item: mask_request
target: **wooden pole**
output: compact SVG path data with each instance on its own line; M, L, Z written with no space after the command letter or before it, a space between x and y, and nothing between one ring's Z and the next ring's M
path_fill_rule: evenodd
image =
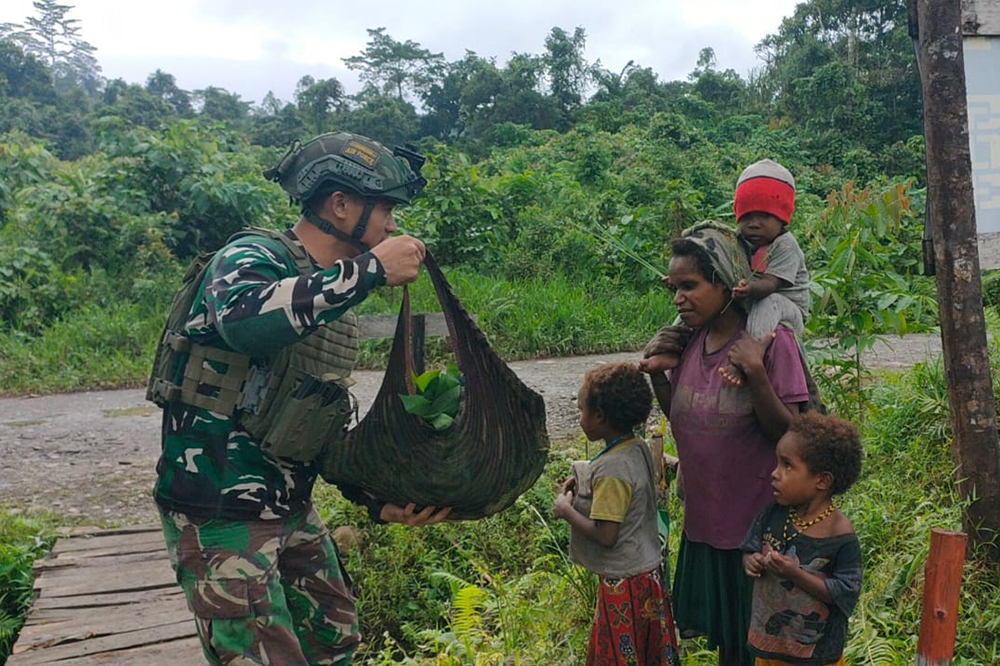
M936 529L932 531L930 551L925 567L925 582L920 633L918 640L916 666L950 666L954 655L960 588L966 549L967 536L963 533L951 532Z
M932 233L945 372L947 380L959 492L970 503L963 525L975 545L987 546L989 556L1000 562L1000 473L996 412L987 346L973 196L963 51L960 24L961 3L954 0L916 0L919 35L918 54L923 92L928 179L928 210L933 223Z

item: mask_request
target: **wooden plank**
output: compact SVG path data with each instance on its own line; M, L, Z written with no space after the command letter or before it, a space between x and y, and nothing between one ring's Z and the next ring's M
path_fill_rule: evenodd
M102 528L94 526L81 526L61 527L55 533L60 537L87 536L97 536L127 534L134 534L146 532L158 532L162 531L162 527L158 524L148 524L144 525L140 525L117 528Z
M192 637L125 650L105 652L58 662L58 666L164 666L170 664L185 665L204 664L205 660L199 639Z
M394 338L398 315L365 315L358 318L360 339L389 339ZM444 315L439 312L434 313L422 313L424 317L425 337L447 337L449 333ZM478 323L478 315L470 315L474 322Z
M191 631L194 632L193 616L184 604L168 603L164 604L151 605L134 609L119 609L115 612L105 612L99 615L89 614L64 621L29 626L25 626L19 636L16 646L19 652L46 648L106 636L119 635L155 627L178 623L187 620L191 622Z
M961 0L961 21L963 34L984 36L993 35L1000 35L1000 2L996 0Z
M124 633L84 640L41 650L34 650L13 655L8 661L8 666L35 666L39 664L47 664L64 660L120 650L124 650L192 636L195 632L193 617L189 615L187 619L181 622Z
M126 534L88 537L82 536L58 540L53 550L53 554L57 555L61 553L92 550L115 547L130 547L140 544L164 543L162 532L145 532L134 534Z
M62 551L51 555L41 562L57 561L67 558L100 558L108 556L150 552L148 553L160 552L165 554L165 545L161 538L160 542L139 543L123 546L99 547L83 550Z
M38 611L80 608L85 609L99 609L110 606L129 604L140 604L146 602L175 597L183 598L183 591L171 580L171 584L147 589L108 593L56 597L42 596L36 599L32 606L32 613Z
M70 567L65 569L61 568L56 568L46 571L45 575L37 577L35 583L35 589L45 589L79 584L96 578L101 579L108 577L127 583L131 581L144 581L149 574L169 573L172 577L173 571L166 556L159 558L142 560L119 564L113 567L87 566ZM114 584L113 581L98 580L106 584Z
M166 561L143 570L141 575L134 578L117 578L105 581L105 576L91 574L86 577L52 581L47 575L35 580L35 590L46 596L59 597L124 592L135 590L162 587L176 584L176 578Z
M36 561L33 568L36 575L46 574L73 569L90 569L111 568L126 564L150 561L162 561L167 558L165 551L162 547L156 550L135 553L111 554L90 557L79 555L75 553L56 558L52 558Z
M183 596L158 598L141 604L121 604L95 609L88 608L32 609L25 627L34 627L26 636L38 631L47 631L57 624L69 627L70 625L104 626L135 617L186 609L187 605Z

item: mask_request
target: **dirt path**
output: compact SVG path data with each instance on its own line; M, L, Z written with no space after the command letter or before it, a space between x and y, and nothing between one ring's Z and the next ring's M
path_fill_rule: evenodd
M90 524L110 522L129 524L154 521L155 513L150 496L159 449L160 411L144 400L144 391L134 389L63 394L38 397L0 399L0 506L17 511L51 510L64 518ZM575 400L580 380L588 369L610 361L636 360L636 352L522 361L509 364L524 382L546 398L548 431L553 440L575 437L579 433ZM912 335L878 347L867 359L872 366L900 370L940 352L940 338L935 335ZM381 383L382 372L357 371L354 391L365 413Z

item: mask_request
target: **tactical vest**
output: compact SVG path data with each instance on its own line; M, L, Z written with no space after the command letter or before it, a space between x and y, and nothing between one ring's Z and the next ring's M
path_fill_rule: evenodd
M313 333L269 357L260 358L195 343L184 334L184 328L215 253L201 254L188 269L181 288L175 296L155 357L145 398L162 407L172 403L181 403L237 419L238 428L248 432L270 455L304 461L316 459L326 446L337 445L345 433L352 410L349 388L354 383L350 376L358 355L357 315L349 311L332 323L321 326ZM232 235L227 243L244 236L262 236L283 243L301 275L313 274L314 268L304 249L283 234L275 231L257 228Z

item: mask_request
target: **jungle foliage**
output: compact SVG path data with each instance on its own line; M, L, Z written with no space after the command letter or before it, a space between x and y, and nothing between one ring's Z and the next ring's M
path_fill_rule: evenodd
M666 82L635 62L615 73L585 59L586 31L552 28L540 54L515 53L504 65L469 52L455 63L412 41L397 41L382 28L372 29L365 49L345 62L360 71L367 87L351 96L336 79L301 78L293 103L269 96L257 107L220 88L183 91L170 74L156 70L143 85L101 80L94 90L69 76L72 48L39 51L34 24L0 26L0 149L0 384L9 392L141 382L157 326L179 272L194 254L216 248L234 231L250 225L284 227L297 217L278 188L260 178L289 140L336 127L368 133L389 143L415 141L428 156L426 195L400 215L406 230L426 241L441 263L470 282L469 307L500 306L483 325L500 350L514 357L618 349L640 345L650 329L608 320L618 301L633 313L659 297L659 278L630 255L662 266L667 241L699 218L730 219L733 182L743 166L763 156L781 160L797 175L799 208L791 229L806 250L817 288L811 334L841 337L832 374L860 385L859 367L850 363L878 333L926 328L934 323L932 283L918 275L923 167L919 88L905 31L905 4L826 3L803 4L757 47L764 64L745 79L731 70L718 71L711 47L703 50L687 80ZM548 289L540 309L526 296L548 282L570 285L568 290ZM113 346L96 368L88 351ZM365 362L378 365L381 346L369 347ZM374 299L368 308L391 307L392 298ZM44 372L51 360L60 363L60 373ZM653 310L670 316L668 303Z

